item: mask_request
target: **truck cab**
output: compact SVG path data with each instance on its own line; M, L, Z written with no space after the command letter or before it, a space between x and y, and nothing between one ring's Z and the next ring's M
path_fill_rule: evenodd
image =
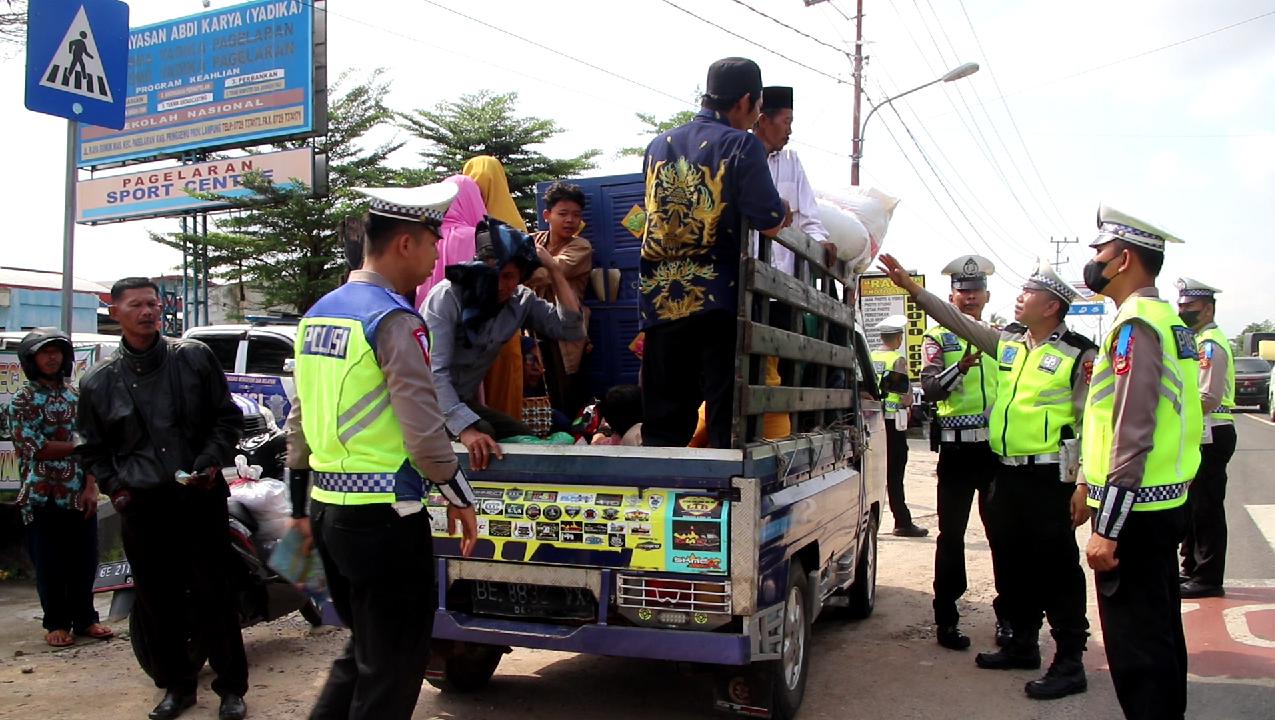
M800 706L810 666L812 621L823 611L847 618L865 618L874 608L878 533L885 483L883 442L884 422L865 337L855 317L855 279L843 262L826 268L821 245L797 230L785 229L775 240L760 239L758 258L741 258L732 448L716 449L598 446L503 446L505 457L480 472L468 468L465 447L454 446L478 498L479 544L471 558L461 557L458 538L448 535L444 500L435 494L428 509L434 524L438 598L429 681L449 692L483 688L510 647L524 647L683 662L704 666L712 676L716 709L756 717L794 718ZM623 176L580 181L589 198L584 235L594 244L594 266L604 272L589 296L593 391L637 379L638 360L628 348L637 332L636 276L642 226L642 177ZM791 385L768 387L759 381L761 366L772 356L792 361L799 368ZM787 438L761 438L762 415L788 413L795 433ZM777 241L799 257L795 277L775 269L768 260ZM787 304L795 321L787 328L769 322L770 303Z

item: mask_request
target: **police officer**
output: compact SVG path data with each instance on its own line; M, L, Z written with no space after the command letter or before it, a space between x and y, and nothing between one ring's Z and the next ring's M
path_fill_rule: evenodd
M1126 718L1182 719L1185 715L1187 656L1181 616L1176 551L1185 529L1187 489L1199 466L1203 423L1199 389L1196 339L1172 305L1160 298L1154 284L1163 262L1166 242L1182 242L1150 224L1103 205L1098 211L1099 237L1092 243L1097 255L1083 269L1086 286L1113 299L1119 309L1111 331L1103 340L1085 410L1083 473L1089 488L1089 505L1097 510L1085 555L1095 574L1099 613L1112 680Z
M1011 624L1012 638L997 652L979 653L975 662L984 669L1037 669L1040 665L1038 637L1043 615L1048 615L1057 655L1044 676L1025 685L1025 694L1035 699L1053 699L1087 690L1087 682L1082 659L1088 634L1085 583L1073 529L1088 518L1083 488L1074 487L1082 412L1095 350L1093 343L1068 329L1063 319L1079 294L1043 260L1024 285L1016 306L1016 321L1001 332L963 315L957 307L922 289L891 256L881 255L883 266L895 283L913 295L920 307L944 326L997 359L998 386L989 421L989 444L1000 459L990 506L991 544L1004 610Z
M1178 310L1183 322L1196 332L1199 361L1199 389L1205 428L1202 439L1200 468L1192 484L1192 490L1187 505L1187 531L1181 548L1183 580L1180 590L1181 598L1196 598L1222 596L1227 543L1227 524L1224 505L1227 480L1227 466L1236 448L1237 438L1232 415L1235 404L1235 364L1228 340L1215 323L1215 294L1221 291L1190 278L1182 278L1176 283L1179 291Z
M909 408L913 403L907 358L901 349L908 319L902 315L894 315L886 318L874 327L880 334L882 348L871 353L871 357L883 397L883 411L886 428L887 454L887 492L890 509L894 519L893 535L903 537L925 537L929 531L914 524L906 502L904 484L908 454L906 431Z
M992 534L989 524L988 508L992 482L1000 462L988 443L988 418L997 394L997 361L940 324L927 329L922 344L923 365L920 376L925 398L936 405L936 418L931 426L932 446L937 445L939 456L937 467L937 502L939 533L936 544L933 607L939 645L949 649L964 650L970 646L970 640L958 627L960 616L956 601L967 591L964 538L975 493L979 494L978 510L989 538ZM967 316L979 322L990 299L986 278L996 270L991 260L975 255L965 255L955 259L941 271L951 277L950 302ZM993 603L997 616L997 643L1002 645L1009 640L1010 630L999 595Z
M446 434L430 368L428 334L422 318L403 297L429 276L436 261L439 226L457 191L454 184L442 183L416 188L360 189L370 200L362 269L353 271L345 284L320 299L305 315L297 334L295 375L298 397L288 418L290 471L295 517L305 516L305 485L312 478L311 525L337 612L352 634L342 655L334 662L311 718L410 718L425 674L436 598L426 480L437 486L448 503L449 529L461 525L463 554L471 553L477 538L473 499ZM301 520L293 525L306 532L307 525Z

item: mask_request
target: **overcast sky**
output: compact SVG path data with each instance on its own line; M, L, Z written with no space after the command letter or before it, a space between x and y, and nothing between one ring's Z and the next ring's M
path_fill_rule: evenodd
M923 90L897 103L901 119L884 107L867 128L862 181L901 198L885 248L944 288L940 268L958 254L976 251L998 262L991 309L1008 316L1021 279L1040 257L1053 258L1049 237L1080 237L1082 245L1067 247L1063 276L1077 280L1095 230L1095 210L1102 201L1173 232L1188 243L1170 248L1159 288L1172 296L1174 279L1186 274L1223 289L1218 320L1229 336L1251 321L1275 316L1269 288L1275 269L1275 1L1102 0L864 0L868 90L876 100L920 84L965 61L979 62L983 71L967 79ZM513 2L504 0L336 0L329 4L330 74L385 67L393 84L390 104L403 110L426 106L483 89L519 92L523 113L555 119L566 130L545 151L565 155L596 147L605 153L596 175L638 171L640 159L616 159L617 148L640 143L636 111L665 116L688 107L712 60L729 55L752 57L762 66L764 82L796 87L794 140L815 188L836 192L849 184L851 86L847 39L853 41L854 2L841 0L805 7L800 0L681 0ZM22 107L23 53L9 49L0 78L0 118L8 138L0 189L10 219L0 265L60 270L65 124ZM77 230L76 276L105 281L127 274L162 274L180 264L180 254L147 241L147 230L170 231L175 222L150 221ZM202 11L197 0L132 0L133 26ZM510 34L443 10L453 7Z

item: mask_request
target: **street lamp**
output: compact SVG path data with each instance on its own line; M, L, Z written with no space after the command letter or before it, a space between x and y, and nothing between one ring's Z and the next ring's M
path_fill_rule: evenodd
M858 136L853 140L851 176L852 185L859 185L859 167L862 156L862 146L867 125L877 110L890 104L896 100L920 90L942 82L952 82L969 76L977 72L981 67L976 63L964 63L938 78L888 98L876 105L872 106L863 123L855 128Z

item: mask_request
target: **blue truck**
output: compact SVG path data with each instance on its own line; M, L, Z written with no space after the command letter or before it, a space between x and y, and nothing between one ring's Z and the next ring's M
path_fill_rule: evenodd
M877 539L885 482L883 418L864 334L855 319L855 279L841 262L831 269L822 265L823 250L807 236L791 229L760 243L759 258L741 258L740 308L734 413L734 444L728 449L505 445L505 459L469 476L479 500L479 547L469 559L460 556L458 539L447 535L444 503L435 497L429 509L435 523L438 601L428 682L448 692L474 691L487 685L505 652L520 647L683 662L703 667L711 678L717 711L786 720L797 716L810 669L812 623L822 611L853 619L871 615L876 599ZM639 360L629 347L638 332L637 271L644 217L642 176L630 175L577 181L589 198L584 217L601 279L589 293L591 351L588 366L594 390L637 381ZM789 385L767 386L755 380L767 357L779 357L796 367ZM764 413L788 413L795 433L777 441L759 438ZM796 276L779 272L768 262L772 242L781 242L799 257ZM791 327L774 327L767 310L775 302L795 310Z

